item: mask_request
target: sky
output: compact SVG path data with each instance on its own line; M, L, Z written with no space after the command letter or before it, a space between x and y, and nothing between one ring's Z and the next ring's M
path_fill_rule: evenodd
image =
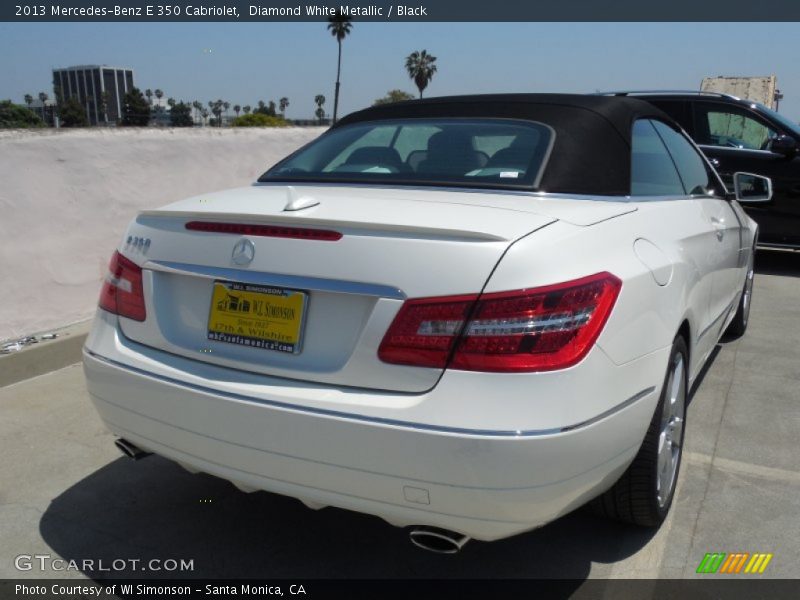
M703 76L778 76L778 85L785 97L779 111L795 121L800 121L800 74L797 67L797 52L785 41L798 38L799 23L389 23L355 22L350 36L344 40L339 116L366 106L393 88L416 93L416 88L404 70L404 58L413 51L425 49L436 57L438 69L425 96L472 93L529 92L589 92L620 89L698 89ZM210 101L218 98L242 105L289 97L288 118L312 118L316 94L327 96L326 110L332 113L336 67L336 42L322 23L10 23L0 23L0 98L22 103L24 94L52 93L51 68L85 64L104 64L134 68L135 85L143 90L159 88L174 99Z

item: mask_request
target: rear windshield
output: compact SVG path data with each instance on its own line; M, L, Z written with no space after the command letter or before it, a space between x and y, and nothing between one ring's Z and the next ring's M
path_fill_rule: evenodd
M401 120L363 122L334 129L267 171L258 181L300 181L517 188L537 188L553 139L553 131L548 126L535 122L494 119L409 119Z

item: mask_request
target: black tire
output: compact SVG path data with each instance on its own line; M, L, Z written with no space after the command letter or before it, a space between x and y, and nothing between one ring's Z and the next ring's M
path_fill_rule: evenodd
M666 517L672 503L680 467L685 428L686 403L687 395L688 351L683 337L677 337L673 344L659 402L639 451L632 463L613 487L593 501L590 506L596 512L613 519L646 527L658 527ZM681 421L676 443L670 443L670 450L677 449L674 472L670 477L666 497L662 499L660 494L659 459L659 450L665 430L664 418L674 413L672 398L674 387L680 388L678 392L682 406L679 412ZM681 381L673 387L673 374L681 370Z
M748 264L745 281L736 314L726 330L726 334L732 337L741 337L746 331L749 321L750 305L751 307L754 275L754 262L755 248L753 248Z

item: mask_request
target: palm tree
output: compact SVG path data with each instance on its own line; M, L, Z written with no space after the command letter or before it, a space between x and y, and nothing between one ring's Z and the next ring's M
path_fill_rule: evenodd
M217 126L221 128L221 117L223 109L224 101L220 99L214 101L209 101L209 106L212 112L217 120Z
M194 108L195 112L195 118L199 117L200 113L202 109L202 104L197 100L196 100L192 102L192 107Z
M281 111L282 116L285 116L285 112L290 103L289 104L289 99L286 97L282 97L279 101L280 113Z
M420 52L414 51L406 58L405 66L410 78L413 80L419 90L421 99L423 95L423 92L434 75L437 71L437 67L434 63L437 61L436 57L429 54L424 49Z
M237 104L233 106L233 109L235 113L237 118L238 118L242 107L239 105Z
M29 94L25 94L24 99L25 102L29 109L30 109L31 105L33 101L33 96Z
M45 104L48 99L48 94L44 93L45 92L41 92L37 95L42 104L41 109L41 114L42 120L45 120Z
M225 113L227 119L229 109L230 109L231 104L229 102L225 101L223 104L223 105L225 112Z
M319 94L315 96L314 101L317 106L316 112L315 110L315 115L320 122L321 122L325 115L325 111L323 106L326 101L325 95Z
M170 97L167 101L167 105L171 108L172 108L176 105L176 101L175 99Z
M335 87L335 93L333 119L333 123L336 123L338 112L338 105L340 85L341 60L342 52L342 42L346 36L350 34L352 26L351 17L343 14L339 14L329 17L327 27L332 36L336 38L338 45L337 77Z
M204 125L208 122L206 121L209 115L209 113L207 109L203 108L202 109L200 113L203 120Z
M160 89L156 89L154 92L155 97L159 100L158 109L160 111L162 107L161 106L160 101L163 97L164 96L164 92Z
M147 98L151 106L152 104L152 99L153 93L151 89L146 89L145 94L145 95Z
M246 114L248 114L251 112L252 108L250 105L245 105L243 108L243 112Z

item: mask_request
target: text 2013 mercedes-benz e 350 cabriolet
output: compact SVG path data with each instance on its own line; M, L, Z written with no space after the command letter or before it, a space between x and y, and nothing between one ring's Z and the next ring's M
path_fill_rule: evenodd
M670 509L680 464L688 390L723 332L744 333L750 305L756 227L736 201L769 196L769 179L736 173L736 193L729 193L702 154L671 119L647 102L629 98L557 95L498 95L430 99L371 108L346 117L323 135L271 168L252 186L191 198L136 216L113 256L84 356L88 389L100 415L127 454L156 453L190 468L219 476L246 490L267 490L295 497L312 507L335 506L380 516L394 525L409 526L418 546L454 552L470 537L490 541L538 527L589 501L612 517L656 527Z

